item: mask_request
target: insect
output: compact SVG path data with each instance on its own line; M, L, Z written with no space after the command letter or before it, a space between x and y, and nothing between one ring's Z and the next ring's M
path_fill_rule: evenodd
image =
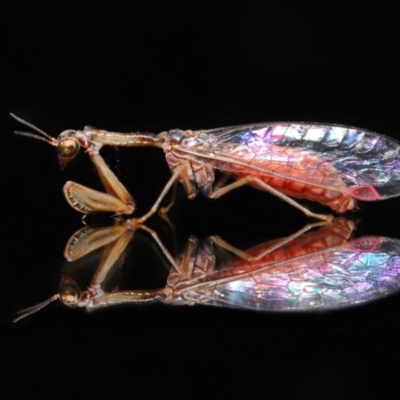
M65 255L69 260L76 260L96 248L106 245L100 264L87 290L82 291L71 277L71 270L64 270L60 285L59 293L40 305L24 310L18 320L36 311L57 298L70 307L82 307L89 311L109 306L127 303L144 303L158 301L173 305L192 305L197 304L241 308L264 311L305 311L334 309L350 306L380 298L398 290L400 286L400 241L383 237L369 236L348 240L354 227L353 222L341 217L330 223L321 222L310 224L291 236L261 244L244 252L232 247L218 237L211 237L201 244L194 237L190 238L184 252L173 261L166 286L160 289L146 290L106 291L103 284L109 271L117 262L130 239L129 229L125 222L115 227L97 228L84 227L73 235L66 246ZM214 242L238 255L233 259L218 264L214 249Z
M400 144L382 135L356 128L336 125L297 123L263 123L197 131L175 129L155 135L148 133L117 133L86 127L81 131L68 130L61 133L56 140L32 125L13 115L15 119L39 132L42 136L26 132L16 133L41 139L57 148L62 169L76 156L80 148L84 148L96 167L107 194L95 191L73 182L67 182L64 187L65 197L72 207L83 213L109 211L130 215L135 209L133 198L109 168L98 153L103 145L128 146L151 146L163 149L172 175L151 210L137 222L142 223L157 210L162 200L175 181L181 182L188 197L192 200L199 191L211 198L218 198L232 190L247 184L274 194L300 210L309 217L330 221L333 216L313 213L292 198L302 198L322 203L339 214L356 209L356 200L367 201L376 201L400 195ZM221 171L224 175L236 179L233 183L226 184L226 179L215 182L215 170Z

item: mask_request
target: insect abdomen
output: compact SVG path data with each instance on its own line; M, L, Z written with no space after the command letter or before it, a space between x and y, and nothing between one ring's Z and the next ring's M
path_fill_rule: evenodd
M314 180L315 184L302 183L308 178L300 168L294 174L292 170L293 179L278 177L264 173L249 167L243 167L239 165L230 165L226 169L236 178L240 178L246 176L254 176L258 178L263 182L277 190L287 195L299 198L303 198L318 202L328 206L336 212L341 213L351 210L355 207L355 202L353 198L346 194L338 190L328 189L324 187L318 186L315 178L315 174L321 174L320 178L321 185L327 185L324 181L326 176L320 171L315 171ZM282 169L289 169L290 166L282 167L269 170L283 174L288 171L282 171ZM337 177L336 186L342 187L343 191L347 189L344 184L340 184L340 177ZM263 188L256 183L251 183L253 186ZM276 164L268 162L264 164ZM295 180L296 174L299 180Z

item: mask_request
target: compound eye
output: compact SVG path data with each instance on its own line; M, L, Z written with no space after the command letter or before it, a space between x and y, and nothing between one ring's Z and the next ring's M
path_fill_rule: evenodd
M64 131L66 132L61 133L58 139L58 141L57 150L60 157L70 158L75 156L79 151L80 147L79 141L76 139L74 131Z
M60 286L59 293L60 299L62 303L70 307L74 307L77 306L82 297L82 293L79 287L75 285L70 283L67 283Z

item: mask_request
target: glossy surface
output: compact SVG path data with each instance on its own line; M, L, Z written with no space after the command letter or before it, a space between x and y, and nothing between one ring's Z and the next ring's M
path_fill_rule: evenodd
M208 240L200 247L192 260L193 275L189 279L179 278L173 270L168 281L170 289L174 294L166 301L174 304L203 304L217 306L228 306L266 311L302 311L331 309L350 306L380 298L399 289L400 285L400 241L383 237L364 237L348 242L345 234L351 232L345 219L336 219L333 225L305 235L268 254L256 262L248 262L241 260L216 266L211 244ZM271 244L267 243L248 252L253 255Z

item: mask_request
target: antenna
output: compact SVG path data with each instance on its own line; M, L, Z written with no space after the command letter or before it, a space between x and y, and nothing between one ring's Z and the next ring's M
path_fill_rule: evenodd
M13 324L28 316L40 310L48 305L54 301L59 299L59 294L55 294L50 298L38 304L19 311L18 310L17 314L21 314L20 316L13 320Z
M56 139L52 137L34 125L18 117L14 114L10 112L10 116L17 121L22 124L28 127L44 136L40 136L32 133L19 131L15 131L15 134L25 136L32 137L46 142L53 146L57 146L58 143Z

